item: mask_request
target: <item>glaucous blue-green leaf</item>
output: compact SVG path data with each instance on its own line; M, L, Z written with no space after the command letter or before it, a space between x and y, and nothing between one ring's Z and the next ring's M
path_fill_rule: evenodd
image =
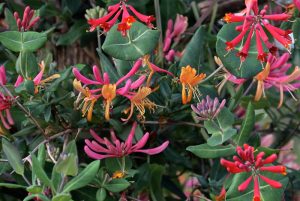
M116 193L120 192L126 189L130 186L130 183L125 179L114 179L112 180L108 183L103 186L105 189L111 192Z
M128 32L127 36L122 36L120 32L117 29L118 25L114 25L108 33L104 43L102 47L105 52L111 56L118 59L125 60L136 60L141 57L149 53L154 50L157 45L158 40L160 34L158 30L153 30L149 28L143 24L139 22L134 22L132 26Z
M8 31L0 33L0 42L7 48L15 52L28 51L32 52L37 50L38 49L43 46L47 39L47 38L46 34L42 33L34 32L31 31L25 32L11 31Z
M268 173L263 173L262 175L274 180L278 181L282 184L282 188L277 189L272 187L268 184L261 180L260 179L260 184L261 200L266 201L281 201L282 199L282 195L288 182L288 177L284 176L280 174ZM244 192L239 192L238 190L238 186L250 176L250 173L241 173L239 174L235 174L228 190L226 194L226 199L227 201L231 201L252 200L253 198L253 180L251 183L248 187Z
M64 193L69 192L73 190L78 189L85 186L90 183L94 178L95 180L95 176L97 173L100 165L100 161L99 160L95 160L97 161L92 162L75 177L67 183L64 187L63 191Z
M9 142L7 139L3 138L2 139L2 148L5 155L9 163L14 170L17 174L22 175L24 174L24 165L21 158L20 154L16 146Z
M236 55L241 48L241 44L238 44L234 49L229 52L226 51L226 41L230 41L236 37L239 33L235 29L236 26L241 24L239 23L231 23L223 26L221 30L219 32L217 36L217 40L216 47L217 53L226 69L230 71L233 74L238 77L245 78L249 78L253 77L259 73L262 69L262 65L261 65L260 61L257 60L257 52L255 36L254 34L251 41L251 45L246 60L241 64L240 58ZM248 36L246 35L245 39Z
M204 122L204 126L209 134L211 134L211 136L207 141L208 145L213 146L219 145L233 137L237 132L236 129L232 128L234 121L234 117L232 113L226 108L223 108L216 118L211 120L208 120Z
M191 152L197 156L201 158L216 158L228 156L233 155L235 152L235 147L232 145L227 145L225 146L221 145L215 146L211 146L207 144L202 144L200 145L190 146L185 149Z
M254 108L251 102L249 102L247 108L246 115L243 121L239 134L236 138L236 143L241 146L242 145L249 139L252 129L253 130L255 122L255 113Z
M204 63L204 52L205 37L206 31L204 26L200 26L194 35L191 40L187 45L185 49L184 53L180 61L179 66L180 67L184 67L188 65L192 66L193 68L197 68L203 65Z
M17 31L18 29L18 27L16 21L12 12L7 8L6 7L4 12L5 18L5 22L8 24L10 32L11 31Z
M19 54L19 56L16 62L16 69L17 73L21 75L24 78L31 80L38 74L39 68L36 59L35 55L31 52L27 51L21 51Z
M75 140L73 140L69 142L66 148L66 149L65 153L62 153L59 159L55 165L54 167L55 171L56 171L65 175L72 176L74 176L78 174L78 160L77 149Z

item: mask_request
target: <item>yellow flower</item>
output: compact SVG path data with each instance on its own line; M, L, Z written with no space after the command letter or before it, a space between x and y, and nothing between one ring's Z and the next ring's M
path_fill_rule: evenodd
M112 101L116 96L116 84L105 84L104 86L103 84L102 90L101 92L103 97L106 101L105 106L105 119L108 120L110 119L110 116L109 111Z
M197 86L206 76L206 74L202 73L198 75L196 75L196 69L195 69L188 65L189 66L183 67L182 66L180 77L180 81L182 85L182 100L183 104L186 104L191 101L192 97L194 92L196 96L200 93L199 92L198 89L194 86ZM188 95L185 93L188 92Z
M83 99L83 103L81 111L82 111L82 115L83 117L87 115L87 120L90 121L92 120L92 115L94 106L97 100L97 98L92 95L88 87L83 88L81 84L81 82L76 79L74 79L73 84L74 88L81 93L79 94L78 99L80 100L78 100L74 103L78 102L78 101ZM83 97L85 98L82 98Z
M112 178L115 179L117 179L124 178L125 174L124 172L120 171L115 171L113 174Z
M262 94L265 94L264 89L264 83L265 79L269 76L270 70L270 64L268 61L265 67L260 73L256 75L255 79L258 81L257 86L257 88L255 96L255 101L259 101L261 98Z
M152 92L151 88L147 87L140 87L139 89L133 97L131 98L130 99L131 102L130 113L127 119L125 119L125 121L129 120L132 116L134 108L135 106L139 112L142 119L144 119L145 109L146 108L151 109L149 110L153 111L156 109L157 105L147 98ZM124 112L128 114L128 110Z

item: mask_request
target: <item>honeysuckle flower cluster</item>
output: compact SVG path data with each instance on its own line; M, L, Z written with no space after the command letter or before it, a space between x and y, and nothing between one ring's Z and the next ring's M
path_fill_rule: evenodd
M111 137L111 142L106 138L102 138L98 135L92 130L90 130L90 134L96 139L91 141L87 139L85 140L86 146L83 148L88 156L94 159L100 160L106 158L121 158L125 156L129 155L133 153L144 153L150 155L154 155L160 153L166 149L170 141L166 141L162 144L156 148L144 149L143 148L146 144L149 138L149 134L148 132L139 140L133 145L133 140L135 135L137 124L135 121L132 126L131 130L125 142L121 142L116 136L113 130L110 131Z
M280 99L278 107L281 107L283 103L284 93L285 91L289 92L294 99L296 99L292 93L293 91L297 90L300 86L300 71L299 67L295 67L292 73L288 74L287 73L291 67L291 64L287 63L290 56L287 52L278 58L269 54L267 63L265 67L255 78L257 81L257 88L255 96L256 101L260 100L263 94L265 97L265 89L270 89L268 88L274 87L279 90L280 94Z
M138 59L134 64L132 68L126 75L122 77L115 83L111 83L108 73L104 72L103 78L97 66L93 66L93 72L95 80L89 79L82 75L77 68L73 68L73 73L76 78L73 83L74 88L80 93L76 102L83 100L81 108L83 116L87 116L87 120L90 121L92 120L92 115L95 103L98 99L102 98L104 102L105 108L105 119L108 120L110 119L110 107L112 106L112 102L117 96L121 96L127 98L131 102L131 106L123 112L126 114L129 114L127 118L121 120L128 121L132 116L135 107L139 111L141 119L144 119L145 109L146 107L152 111L158 106L151 101L148 97L153 91L150 86L150 82L152 77L155 72L163 72L168 74L173 76L173 74L169 72L158 67L154 64L149 61L149 56L147 55L142 59ZM132 82L131 78L136 74L143 65L144 64L151 70L146 83L146 86L142 86L146 79L146 75L140 75L138 79ZM88 85L94 85L90 89ZM86 86L82 86L81 82L82 83Z
M185 104L190 103L193 97L193 93L200 101L200 93L197 87L197 86L206 76L206 74L202 73L198 75L196 69L188 65L189 66L183 67L181 68L180 81L182 85L182 103ZM188 95L187 93L188 91Z
M6 129L10 129L13 124L14 126L14 121L11 115L10 109L12 106L13 101L11 97L6 95L0 91L0 118L3 125ZM0 85L3 86L7 84L7 80L5 67L3 65L1 66L0 67Z
M117 23L119 17L122 15L122 18L120 23L118 23L118 27L117 30L120 31L123 36L127 36L127 31L131 28L132 24L136 21L136 17L140 21L144 23L150 28L154 28L153 24L152 23L155 19L156 18L152 15L149 16L139 13L133 6L126 4L126 0L121 0L120 2L114 5L109 6L108 9L108 13L102 17L97 19L89 19L88 22L91 26L90 31L92 31L99 27L105 32L109 31L113 25ZM134 18L134 16L130 14L130 12L136 16Z
M265 182L274 188L281 188L282 184L279 182L271 179L263 175L264 172L270 172L279 174L286 175L286 167L281 165L274 165L276 166L270 165L278 159L276 153L266 157L264 152L260 152L256 155L254 154L255 150L254 147L247 145L249 144L244 144L243 148L239 146L236 149L238 156L234 156L233 159L235 161L229 161L222 158L220 161L221 165L225 167L229 173L236 174L244 172L248 172L252 174L242 183L238 186L238 190L242 192L246 190L253 179L254 185L254 192L253 201L260 201L260 184L261 180Z
M242 42L242 47L237 54L240 58L242 62L247 58L252 39L254 36L256 41L257 55L257 59L262 62L266 62L267 53L263 48L263 43L269 50L269 52L274 54L277 50L276 46L272 43L267 33L271 34L273 38L283 45L289 51L292 40L289 34L293 32L290 30L284 30L272 25L269 21L286 21L292 16L288 13L276 14L266 14L269 6L265 5L261 11L259 11L258 0L245 0L246 8L243 12L237 14L227 13L223 19L228 23L237 22L242 22L241 25L236 26L236 31L240 32L237 37L230 41L226 41L226 50L229 51L236 47L240 43ZM265 32L267 29L268 33Z
M197 117L195 117L199 120L211 120L218 116L219 112L223 109L226 103L226 101L224 98L221 102L221 104L218 99L218 98L213 99L213 101L207 94L206 99L205 98L200 102L195 105L191 105L192 110L196 113Z
M182 15L177 14L175 22L175 24L171 18L168 22L167 29L165 35L163 51L165 55L166 60L171 61L173 61L175 56L180 56L181 54L180 52L176 52L172 47L177 44L180 40L183 34L186 30L188 26L188 18Z
M14 12L14 17L16 21L18 28L19 31L27 31L33 27L39 20L40 18L39 16L35 17L34 18L35 12L36 11L32 10L29 6L27 6L24 11L23 16L23 18L21 19L18 12Z

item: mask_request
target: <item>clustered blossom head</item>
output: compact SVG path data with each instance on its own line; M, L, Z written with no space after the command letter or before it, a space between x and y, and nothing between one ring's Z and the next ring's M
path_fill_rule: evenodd
M268 60L265 67L255 78L257 81L257 88L255 98L256 102L261 99L262 95L265 95L265 89L269 89L269 88L273 87L277 88L280 92L280 100L278 106L280 108L283 103L284 91L288 91L295 100L292 92L296 90L300 87L300 71L299 67L295 67L292 73L288 75L287 72L291 68L291 64L287 63L290 54L286 53L281 56L282 57L277 58L273 55L269 54Z
M239 33L237 37L230 41L226 41L226 50L229 51L235 47L242 41L244 41L241 50L237 54L240 58L242 63L247 57L249 49L251 45L251 41L253 37L255 37L257 50L258 51L257 58L260 61L265 63L267 55L263 48L263 42L269 50L269 52L274 54L277 50L273 43L271 43L268 35L265 31L265 29L280 43L289 51L292 40L289 34L293 32L290 30L284 30L274 26L269 21L286 21L292 16L286 13L278 14L267 14L268 6L269 5L265 5L261 11L259 11L258 0L246 0L246 9L242 13L238 14L227 13L223 19L228 23L235 22L242 22L244 23L236 27L236 29ZM247 38L244 42L245 36Z
M144 15L138 12L135 8L130 5L126 4L126 1L122 0L120 2L114 5L108 7L108 14L103 16L103 17L96 19L89 19L88 22L91 26L90 31L92 31L99 27L105 31L103 32L108 32L111 28L117 22L120 15L122 15L122 17L121 21L118 25L118 26L117 30L121 32L123 36L127 36L127 31L131 28L132 24L136 21L136 18L129 13L129 11L135 15L140 21L146 24L149 28L153 28L154 27L152 23L155 19L155 17L151 15L150 16Z
M0 91L0 118L3 125L6 129L10 129L13 124L14 126L14 121L11 115L10 110L13 101L11 97L6 95ZM4 66L0 66L0 84L1 86L6 85L7 82L6 71Z
M213 101L207 94L206 99L202 99L202 101L195 106L196 105L191 105L192 110L196 113L198 121L199 120L211 120L218 116L219 112L224 108L226 101L224 98L221 102L221 104L218 99L219 98L215 98Z
M188 26L188 18L178 14L177 15L175 22L175 24L171 18L168 22L168 23L164 41L164 44L163 51L165 55L165 58L169 61L173 61L175 56L180 56L181 54L181 52L176 52L173 48L180 40L183 34L186 30Z
M35 11L33 10L28 6L24 9L23 18L21 19L18 12L14 12L14 17L16 21L18 28L19 31L27 31L31 28L39 21L40 17L36 17L34 18Z
M100 160L106 158L120 158L129 155L133 153L144 153L150 155L154 155L160 153L166 149L170 141L166 141L162 144L156 148L144 149L143 148L146 144L149 138L149 133L146 133L137 143L133 145L133 141L137 125L136 121L132 127L130 132L125 142L121 142L115 135L114 131L111 131L111 142L106 138L102 138L98 135L92 130L90 130L90 134L96 139L91 141L87 139L85 140L86 146L83 148L88 156L94 159Z
M238 155L233 157L233 162L225 159L221 159L220 163L225 167L229 173L235 174L245 172L251 173L251 175L242 183L237 187L240 192L245 191L248 187L252 180L254 181L254 192L253 201L260 201L260 179L268 184L274 188L281 188L282 184L279 182L262 175L262 173L266 172L270 172L275 173L286 175L286 167L281 165L273 166L269 164L273 163L277 158L276 153L266 157L264 152L259 152L255 157L254 152L255 152L254 147L244 144L243 148L239 146L235 149Z
M77 102L83 100L82 105L82 113L84 117L87 112L87 120L90 121L92 120L92 115L94 106L97 100L101 98L103 99L105 107L105 119L108 120L110 119L110 107L112 106L112 102L117 96L121 96L126 98L131 101L131 106L123 112L126 114L129 113L128 117L122 120L126 121L130 119L133 114L134 107L136 107L140 114L141 119L144 119L145 108L148 108L152 111L158 106L147 97L154 91L150 87L150 83L152 76L155 72L163 72L168 74L173 75L173 74L169 72L158 67L154 64L149 61L149 56L146 56L142 59L138 59L134 64L132 68L126 75L122 77L115 83L111 83L108 73L104 71L103 78L97 66L93 66L93 72L95 80L89 79L82 75L77 68L73 68L73 73L76 78L73 83L75 89L80 92ZM143 65L143 62L150 70L150 74L148 78L145 86L143 86L144 82L146 79L146 75L141 75L137 80L133 82L130 78L134 76ZM94 85L90 89L88 85ZM82 83L86 86L82 86L81 82Z
M182 103L185 104L189 103L192 99L193 95L197 96L198 100L200 100L200 93L197 87L197 86L206 76L206 74L202 73L198 75L196 69L188 65L189 66L183 67L182 66L180 77L180 81L182 85ZM188 91L188 96L187 94Z

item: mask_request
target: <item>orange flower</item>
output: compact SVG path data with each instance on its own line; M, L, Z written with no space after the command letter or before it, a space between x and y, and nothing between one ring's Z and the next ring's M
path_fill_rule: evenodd
M105 84L104 86L103 84L102 92L101 90L102 95L106 102L105 103L105 119L108 120L110 119L109 111L111 104L113 100L116 96L116 84Z
M188 65L188 66L182 68L180 76L180 81L182 85L182 103L185 104L186 104L191 101L192 97L193 97L193 93L198 97L200 93L196 87L206 76L206 74L202 73L198 75L196 75L196 69L195 69ZM188 95L185 93L188 92Z

